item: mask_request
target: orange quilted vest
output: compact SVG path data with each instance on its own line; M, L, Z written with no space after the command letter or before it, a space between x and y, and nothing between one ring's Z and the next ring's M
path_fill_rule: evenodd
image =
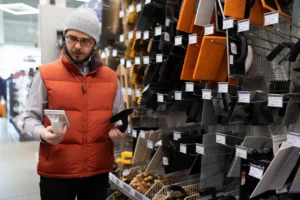
M70 125L62 142L57 145L51 145L47 143L41 143L39 151L38 174L42 176L53 178L76 178L87 177L103 173L112 171L114 161L113 144L108 135L109 130L112 128L112 124L99 124L112 116L113 103L117 87L117 76L115 72L107 67L103 66L97 67L84 77L75 65L68 61L64 51L62 51L61 58L55 62L41 66L39 70L47 90L48 100L48 109L61 109L66 110ZM44 116L44 123L45 127L49 126L50 122L48 118Z

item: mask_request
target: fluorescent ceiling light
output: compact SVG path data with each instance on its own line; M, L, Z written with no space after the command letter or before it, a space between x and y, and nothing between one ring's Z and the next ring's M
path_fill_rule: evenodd
M33 7L27 5L23 3L15 3L13 4L0 4L0 10L2 10L15 15L23 15L34 14L38 14L39 12L39 10Z
M87 3L91 1L89 0L75 0L78 1Z

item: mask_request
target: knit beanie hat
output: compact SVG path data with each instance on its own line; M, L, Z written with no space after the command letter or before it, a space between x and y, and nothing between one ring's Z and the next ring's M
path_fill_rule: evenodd
M66 35L67 31L71 29L74 30L82 32L88 35L94 39L95 39L96 43L96 45L99 41L100 30L100 26L98 18L96 13L94 10L87 8L82 8L84 9L79 9L70 14L67 18L64 30L64 35Z

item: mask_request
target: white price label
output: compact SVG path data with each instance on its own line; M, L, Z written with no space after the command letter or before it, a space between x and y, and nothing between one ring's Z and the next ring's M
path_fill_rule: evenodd
M163 165L168 166L169 164L169 162L168 157L163 157Z
M237 47L235 43L231 42L230 45L232 54L237 55L238 54L237 49Z
M230 18L223 19L223 30L229 29L234 27L234 20L231 16Z
M163 61L163 54L156 54L156 63L162 63Z
M139 12L140 12L142 8L142 4L140 3L139 2L136 6L136 11Z
M264 26L270 26L268 25L278 24L279 22L279 12L277 11L273 11L275 12L264 13Z
M125 88L121 88L122 95L123 94L125 94L126 90Z
M242 32L249 31L250 29L250 20L248 19L243 19L245 20L241 20L237 22L238 30L238 32Z
M140 95L140 89L136 89L136 97L139 97Z
M106 50L105 53L106 57L109 57L110 55L110 50Z
M184 154L187 154L187 146L184 144L180 144L180 152Z
M132 95L132 89L130 88L128 88L128 95Z
M234 56L232 55L228 56L230 57L229 62L230 65L233 65L234 63Z
M144 31L143 34L143 38L144 40L149 39L149 31Z
M141 64L141 60L140 57L135 57L135 63L136 65L140 65Z
M228 93L228 83L226 82L219 82L218 85L218 93Z
M144 139L146 138L146 134L145 131L140 131L140 137Z
M128 32L128 39L132 39L133 37L133 31L129 31L131 32Z
M131 190L130 194L133 196L135 196L135 191L136 193L135 188L134 190L131 186Z
M287 134L287 143L292 146L300 148L300 134L298 133L293 133L291 132Z
M141 39L141 31L137 31L136 34L136 40Z
M183 45L182 44L182 36L176 36L175 39L175 46Z
M207 100L211 100L212 98L212 91L211 90L203 89L202 92L202 99Z
M156 27L155 30L155 36L160 36L162 33L162 27Z
M148 65L150 63L150 59L149 56L144 56L143 59L143 64Z
M192 82L186 82L186 92L194 92L194 83Z
M106 52L102 52L101 54L101 58L105 58L106 56Z
M134 5L132 3L129 7L129 13L135 12L134 11Z
M117 50L115 49L113 49L112 54L113 57L117 57Z
M241 103L250 103L250 92L246 91L239 91L238 94L238 102Z
M197 44L197 34L192 34L190 35L189 36L189 44Z
M179 132L174 132L173 135L173 139L177 141L179 139L181 139L181 133Z
M119 18L123 18L124 16L124 12L125 11L121 10L119 12Z
M182 92L176 91L175 94L175 100L180 101L182 100Z
M216 143L217 143L221 144L226 145L226 135L218 133L216 135Z
M205 153L204 149L205 151L204 145L200 144L196 144L196 153L203 155L205 154L204 151Z
M125 60L126 59L122 58L120 60L121 65L125 66L123 65L125 65Z
M120 42L124 42L124 35L122 33L119 37Z
M269 94L268 99L268 106L271 107L276 107L280 108L283 107L283 96L281 95Z
M165 23L166 27L169 27L170 23L170 19L168 18L167 17Z
M247 150L247 149L243 147L236 146L236 157L241 157L239 158L247 159L247 153L248 155Z
M147 148L152 149L154 149L154 146L153 141L149 140L147 140Z
M249 175L253 177L258 179L262 179L264 171L264 168L259 166L256 166L252 164L250 164L250 166Z
M157 102L163 103L164 102L164 98L163 94L157 94Z
M207 36L205 35L210 35L214 34L214 25L212 24L208 24L210 25L206 25L204 28L204 35Z
M126 63L126 67L129 68L130 68L132 64L131 61L132 60L127 60Z
M132 137L137 138L137 131L133 129L132 132Z
M123 183L123 189L129 193L131 193L131 187L125 183Z
M113 182L114 182L113 176L110 172L109 174L109 180Z
M136 191L135 192L134 197L136 197L136 199L141 199L142 200L143 199L143 195Z
M170 42L170 34L166 32L164 34L164 40Z
M151 0L146 0L145 3L146 6L148 4L151 3Z

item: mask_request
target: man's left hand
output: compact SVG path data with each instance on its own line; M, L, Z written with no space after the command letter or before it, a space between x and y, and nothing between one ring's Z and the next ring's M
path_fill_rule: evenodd
M121 131L117 128L112 128L114 129L111 129L109 133L109 137L110 137L112 141L116 142L124 139L127 135L128 134L126 130L124 133L120 132Z

